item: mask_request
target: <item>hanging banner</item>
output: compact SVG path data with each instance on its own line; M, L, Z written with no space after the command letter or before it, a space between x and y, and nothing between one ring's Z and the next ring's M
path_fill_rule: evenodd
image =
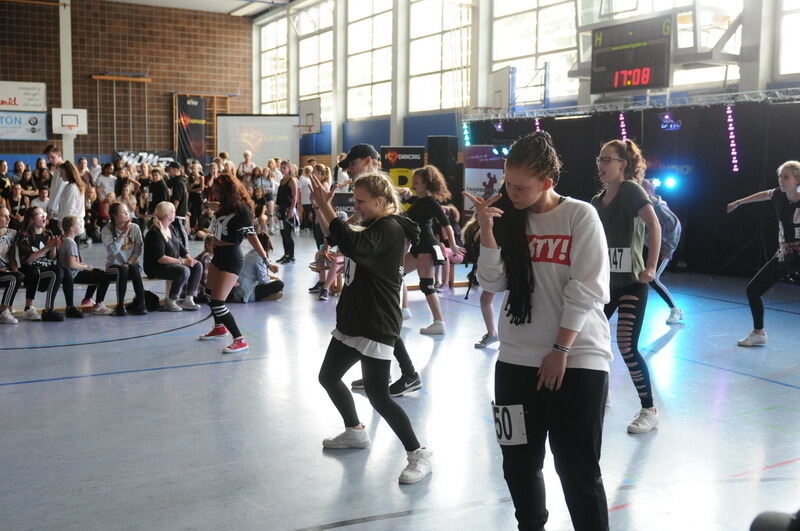
M43 112L47 110L46 99L46 84L33 82L20 82L0 81L0 110L11 111L41 111Z
M42 112L16 112L0 111L0 139L5 140L47 141L47 114Z
M142 163L146 163L151 166L168 163L177 160L177 154L173 151L164 150L162 151L120 151L114 152L113 160L123 160L126 165L131 164L138 165Z
M464 149L465 180L464 185L467 192L479 198L488 199L497 194L502 184L504 172L504 157L493 153L493 146L471 146ZM464 203L465 213L472 213L473 204L467 199Z
M189 158L205 162L206 155L205 148L205 134L206 121L205 117L206 103L204 98L184 95L177 95L178 111L178 133L179 159L184 164Z
M413 170L423 166L425 147L421 146L398 147L382 146L380 149L381 156L382 170L389 174L395 186L410 188Z

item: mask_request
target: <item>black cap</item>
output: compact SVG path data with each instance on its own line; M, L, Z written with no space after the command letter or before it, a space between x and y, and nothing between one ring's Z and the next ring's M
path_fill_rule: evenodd
M181 165L177 162L175 161L171 161L166 164L165 169L167 169L174 168L179 170L181 169Z
M347 170L352 161L363 158L370 157L375 160L379 160L380 158L379 154L373 146L369 144L359 144L352 147L348 153L345 159L338 163L339 167L344 170Z

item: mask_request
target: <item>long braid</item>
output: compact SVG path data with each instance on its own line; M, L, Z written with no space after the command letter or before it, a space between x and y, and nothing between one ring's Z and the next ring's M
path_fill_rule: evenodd
M495 220L493 233L497 242L501 249L501 257L504 261L508 283L509 295L505 309L511 323L517 325L531 322L532 310L531 294L535 288L534 273L526 227L527 223L527 210L515 208L507 196L504 185L499 191L504 195L495 205L504 211L504 215ZM506 167L523 168L537 178L551 177L556 183L562 166L550 136L547 132L541 131L526 136L514 143L506 161Z

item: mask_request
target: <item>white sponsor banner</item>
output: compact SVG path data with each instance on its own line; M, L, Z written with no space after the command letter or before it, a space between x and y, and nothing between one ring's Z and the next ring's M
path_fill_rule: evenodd
M43 112L16 112L0 111L0 139L7 140L16 140L47 141L47 115Z
M9 111L47 111L46 96L46 83L0 81L0 110Z

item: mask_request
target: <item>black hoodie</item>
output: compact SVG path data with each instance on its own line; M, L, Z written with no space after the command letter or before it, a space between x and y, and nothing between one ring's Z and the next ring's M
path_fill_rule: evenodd
M416 223L402 216L390 215L368 222L363 230L353 229L340 219L336 218L330 223L330 232L345 257L344 272L345 285L337 305L337 330L345 335L353 337L364 337L393 347L399 336L402 324L401 303L401 291L404 272L403 264L408 240L413 243L418 240L420 231Z

